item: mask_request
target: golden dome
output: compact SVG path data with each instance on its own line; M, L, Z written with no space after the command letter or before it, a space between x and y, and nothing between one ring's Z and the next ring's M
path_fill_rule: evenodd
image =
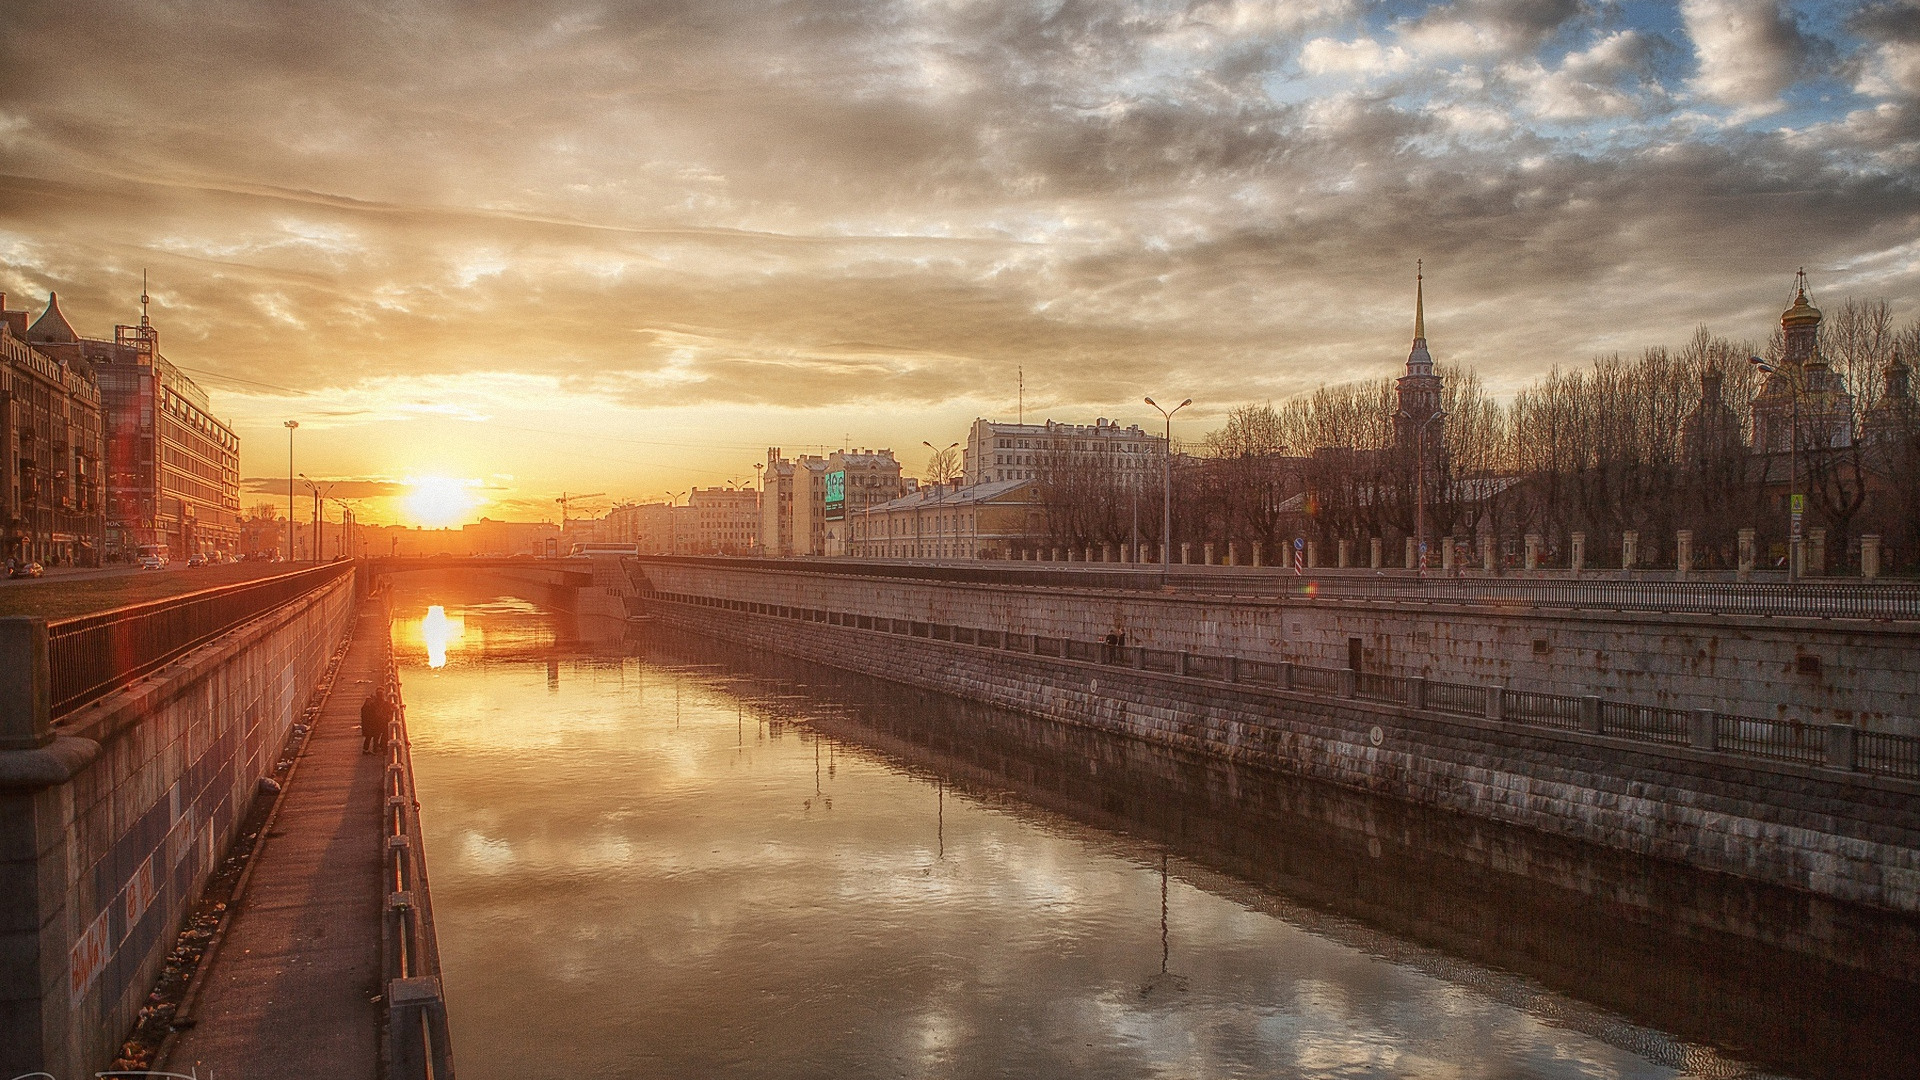
M1818 324L1823 318L1821 311L1808 301L1804 287L1798 290L1792 306L1783 313L1782 320L1783 327L1804 324Z

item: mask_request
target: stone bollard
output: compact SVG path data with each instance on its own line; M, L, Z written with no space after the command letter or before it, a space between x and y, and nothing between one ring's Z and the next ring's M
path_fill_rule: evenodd
M1718 749L1717 724L1716 714L1711 709L1694 709L1690 715L1689 736L1689 743L1692 748L1700 750L1713 751Z
M1305 557L1306 559L1306 568L1310 569L1314 569L1319 567L1317 541L1311 539L1307 541Z
M1840 724L1828 724L1827 729L1827 767L1844 771L1853 771L1856 767L1858 728L1850 725Z
M1602 699L1596 695L1584 695L1579 698L1579 708L1580 730L1588 733L1601 734L1604 730L1602 715Z
M1377 570L1382 568L1383 562L1382 539L1374 536L1370 541L1370 548L1371 568Z
M1524 538L1524 570L1533 571L1538 568L1538 560L1541 536L1535 533L1527 533Z
M1876 534L1864 534L1861 539L1861 575L1863 579L1872 580L1879 578L1881 567L1881 537Z
M1404 542L1403 568L1408 569L1415 569L1417 565L1417 548L1415 539L1409 535Z
M1262 542L1257 541L1252 544L1252 565L1257 568L1262 566L1263 546Z
M1752 528L1742 528L1737 531L1737 578L1743 581L1749 578L1755 566L1756 530Z
M1210 566L1215 565L1215 545L1211 542L1207 542L1203 544L1203 564Z
M1826 528L1813 528L1808 531L1808 542L1806 576L1823 577L1826 573L1826 544L1828 532Z
M1622 572L1634 570L1638 563L1638 533L1634 530L1625 530L1622 535Z
M1163 567L1167 565L1170 559L1171 552L1169 543L1164 541L1159 544L1159 562Z
M1456 543L1454 538L1449 537L1441 539L1441 572L1450 574L1454 571L1456 563Z
M1337 567L1343 569L1348 568L1351 564L1351 541L1345 538L1337 540Z
M1182 542L1180 546L1180 561L1181 565L1189 565L1191 562L1191 550L1192 546L1191 542Z
M1571 572L1576 576L1580 575L1584 569L1585 559L1586 536L1585 532L1573 532L1570 536L1570 558L1569 563Z
M1689 577L1691 572L1693 559L1693 534L1691 530L1677 530L1676 535L1676 577L1682 579Z
M1504 720L1505 706L1505 696L1504 685L1494 685L1486 688L1485 709L1486 719L1498 721Z
M1285 690L1291 690L1294 684L1293 679L1294 664L1289 661L1282 661L1276 665L1277 672L1276 681L1278 688Z
M1191 654L1181 651L1176 654L1176 673L1182 676L1187 676L1190 672L1190 664Z
M1417 676L1406 679L1406 706L1415 709L1422 709L1426 707L1426 687L1427 679Z
M1340 676L1340 696L1344 698L1353 698L1357 696L1357 673L1353 668L1341 669Z
M1480 548L1483 573L1493 573L1496 569L1495 543L1492 536L1482 536L1480 540Z
M52 695L47 624L44 618L32 616L0 617L0 751L37 749L53 742L50 717Z
M1241 675L1241 666L1240 659L1236 656L1229 656L1223 659L1226 669L1226 681L1233 683L1239 683Z
M1114 545L1111 542L1103 543L1101 550L1101 561L1104 563L1111 563L1115 561L1114 552Z
M1232 541L1226 543L1226 566L1233 567L1239 565L1237 557L1237 549L1238 545Z

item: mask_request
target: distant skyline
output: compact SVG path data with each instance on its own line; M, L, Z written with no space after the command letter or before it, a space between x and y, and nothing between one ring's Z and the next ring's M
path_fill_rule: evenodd
M1021 368L1030 419L1149 421L1143 394L1195 398L1176 435L1197 438L1235 406L1399 371L1411 333L1414 260L1426 260L1427 324L1436 360L1477 367L1495 393L1600 354L1682 343L1697 324L1734 338L1765 339L1805 265L1820 303L1883 296L1903 323L1920 308L1920 2L1467 0L1451 3L1290 2L1030 3L688 0L646 4L10 3L0 18L0 291L37 314L51 289L83 335L135 320L145 268L164 352L198 379L242 437L242 475L283 486L290 417L301 471L366 493L371 520L419 521L396 497L423 477L444 510L449 486L471 495L466 517L556 518L562 489L640 500L729 481L750 483L766 448L892 447L913 474L978 416L1012 419Z

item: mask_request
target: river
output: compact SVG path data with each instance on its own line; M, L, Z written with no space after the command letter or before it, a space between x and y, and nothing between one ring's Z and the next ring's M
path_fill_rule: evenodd
M440 589L399 593L396 632L456 1061L465 1080L516 1077L1622 1077L1894 1074L1912 1064L1914 989L1731 938L1704 924L1686 932L1622 910L1618 898L1665 880L1691 903L1780 923L1785 941L1810 917L1803 904L1471 825L899 688L677 637L599 646L572 640L565 620L515 598ZM1575 890L1532 882L1527 874L1587 883Z

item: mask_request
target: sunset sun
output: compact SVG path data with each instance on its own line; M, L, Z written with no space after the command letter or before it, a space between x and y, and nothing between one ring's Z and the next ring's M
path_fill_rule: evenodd
M469 481L443 476L427 476L407 479L409 491L402 501L406 511L416 524L428 527L442 527L461 524L476 504Z

